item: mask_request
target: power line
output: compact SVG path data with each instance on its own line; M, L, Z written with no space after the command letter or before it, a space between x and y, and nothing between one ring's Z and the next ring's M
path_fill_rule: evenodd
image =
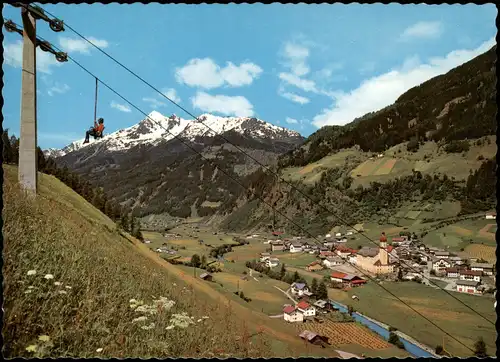
M69 25L65 24L68 29L69 29L119 65L158 93L179 108L195 119L214 133L214 134L233 146L239 151L254 161L264 169L272 174L277 179L279 183L283 182L293 189L299 192L303 196L313 203L339 220L343 224L351 228L368 241L380 247L377 242L371 239L363 233L359 232L354 226L344 220L336 213L325 206L314 200L308 195L300 189L284 179L280 177L279 173L275 172L250 155L241 148L233 143L221 134L217 133L214 129L207 125L194 115L171 99L155 87L120 62L115 58L89 40ZM427 280L430 284L438 288L479 316L494 326L494 323L471 307L428 278L424 274L423 279ZM415 272L419 272L407 263L403 260L403 264L409 269ZM46 13L54 17L54 15L45 10ZM385 248L381 248L390 254L390 252ZM397 257L395 258L401 262L401 258ZM181 134L185 131L183 130Z
M116 95L126 102L132 107L162 128L168 133L173 136L174 139L179 136L176 136L158 122L151 118L143 111L115 90L110 86L87 69L68 54L68 58L90 75L98 80L103 85ZM423 315L390 291L377 282L363 271L356 267L353 267L373 282L406 306L441 331L441 332L450 337L471 351L474 352L471 348L466 345L436 324L431 320ZM205 160L212 164L224 174L244 189L248 189L213 161L209 159L186 142L181 138L177 139L191 149ZM300 229L310 235L310 237L320 242L316 237L296 223L291 219L280 211L275 209L272 205L266 202L262 197L258 196L260 199L272 209L276 211Z

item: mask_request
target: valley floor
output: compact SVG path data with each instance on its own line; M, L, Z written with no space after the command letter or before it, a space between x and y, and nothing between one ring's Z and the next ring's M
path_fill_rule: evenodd
M395 328L433 349L438 345L444 345L447 351L457 356L471 356L472 352L454 339L455 338L472 349L477 338L483 336L490 354L496 350L495 343L496 332L494 327L495 315L492 298L466 295L454 291L450 292L458 301L440 289L409 281L405 282L381 282L383 286L411 307L407 306L370 280L367 285L346 291L328 288L329 298L338 302L352 305L356 311ZM208 244L214 246L229 243L234 235L250 241L248 245L233 247L233 251L224 254L224 260L218 264L222 268L222 272L213 273L214 282L203 282L209 287L233 298L235 302L273 317L273 321L286 323L276 317L282 313L283 305L291 302L284 292L291 286L286 283L272 279L255 271L253 273L245 266L245 262L259 258L259 254L265 251L270 246L264 243L271 235L260 234L251 238L246 235L217 232L201 224L194 224L173 228L169 233L179 233L179 237L173 239L154 232L144 233L145 238L151 242L147 246L153 250L165 243L177 249L178 260L188 261L193 254L204 255L210 260ZM330 275L332 271L327 269L313 272L305 270L306 266L317 258L313 255L302 253L273 252L272 254L285 264L288 272L297 272L311 284L313 278L320 280ZM348 352L365 354L367 356L400 355L401 351L395 348L364 350L362 343L353 338L351 346L339 348ZM206 271L182 265L171 265L186 275L199 275ZM383 226L368 225L368 233L379 234ZM241 291L252 300L247 303L233 294L237 290ZM453 337L448 336L424 319L428 318ZM494 324L473 313L467 306L477 311ZM349 243L357 244L362 238L356 238ZM159 254L167 259L176 257L172 255ZM414 312L411 308L422 314L426 318ZM355 295L359 298L355 301L351 298ZM303 328L316 328L311 325ZM205 245L198 243L202 239Z

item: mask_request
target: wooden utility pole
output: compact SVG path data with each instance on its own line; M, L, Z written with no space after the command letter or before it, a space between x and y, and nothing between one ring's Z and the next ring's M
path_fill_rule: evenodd
M22 73L21 116L20 138L19 151L19 182L22 188L32 193L36 194L38 185L37 168L37 119L36 78L36 47L37 43L36 34L36 21L32 14L24 8L21 11L23 26L23 50Z
M64 31L64 26L62 21L58 19L51 19L44 13L43 9L35 5L26 4L19 2L9 4L15 7L20 7L23 26L22 30L18 28L16 24L8 19L4 24L8 32L16 32L23 36L22 84L21 99L20 122L19 161L18 175L21 188L34 195L37 193L38 179L37 171L38 167L37 160L37 115L36 70L36 49L38 45L43 51L50 52L55 55L57 61L62 62L67 61L67 54L62 52L56 52L50 43L46 41L38 39L36 35L36 20L40 19L49 23L51 29L55 32Z

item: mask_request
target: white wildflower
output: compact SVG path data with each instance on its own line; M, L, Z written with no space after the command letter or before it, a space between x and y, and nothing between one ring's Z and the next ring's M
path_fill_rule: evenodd
M155 326L155 324L153 323L151 323L147 326L142 326L141 329L148 330L150 330L154 328Z
M130 299L129 302L131 304L135 304L138 302L134 299Z
M55 284L53 285L57 286L61 286L62 284L62 283L57 281L53 283Z
M140 316L142 317L135 318L132 320L132 324L133 323L139 322L147 320L147 317L145 316Z
M27 273L28 276L35 275L36 275L36 270L29 270Z
M48 280L49 280L54 278L55 277L51 274L47 274L43 277Z
M67 294L67 291L63 290L61 290L60 289L59 294Z
M173 286L177 286L177 284L175 283L173 283Z
M27 347L26 346L26 351L31 352L36 352L37 350L37 345L31 345Z
M206 319L210 318L208 317L210 316L204 316L201 318Z
M172 325L170 325L165 328L166 330L170 330L174 328L176 326Z
M41 335L41 337L40 335L38 339L41 341L46 342L48 342L50 339L51 338L47 335Z
M72 287L68 285L66 285L65 288L68 289L72 289Z
M30 289L27 290L23 293L28 294L29 294L33 291Z
M171 323L178 327L182 328L186 328L190 325L195 323L193 317L189 317L184 311L182 314L173 314L171 319L170 320Z
M96 351L97 353L101 353L103 350L103 348L98 348Z
M198 319L197 321L198 323L204 320L202 319Z
M32 286L29 286L28 289L34 289L36 287Z

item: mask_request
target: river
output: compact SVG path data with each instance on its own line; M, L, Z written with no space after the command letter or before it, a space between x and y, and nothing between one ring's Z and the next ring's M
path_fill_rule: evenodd
M406 351L415 357L430 358L435 358L438 356L430 351L430 347L426 349L416 343L410 341L398 333L398 335L405 348ZM351 315L354 319L367 327L388 341L390 331L372 319L371 320L364 316L356 312ZM347 307L335 301L331 301L332 304L342 312L347 313Z

